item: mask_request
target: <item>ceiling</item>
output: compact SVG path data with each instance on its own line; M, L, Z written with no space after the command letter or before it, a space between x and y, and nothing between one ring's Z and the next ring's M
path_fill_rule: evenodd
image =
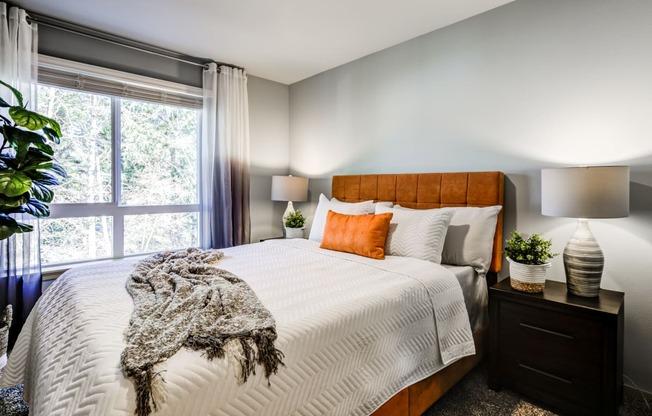
M76 0L21 0L16 4L28 10L192 56L204 57L245 67L250 74L286 84L290 84L378 51L513 1L509 0L251 0L187 0L183 2L168 0L122 0L100 1Z

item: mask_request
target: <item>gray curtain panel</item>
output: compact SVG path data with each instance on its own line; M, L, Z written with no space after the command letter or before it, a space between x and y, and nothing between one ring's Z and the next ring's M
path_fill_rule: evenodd
M216 63L211 63L204 73L203 81L204 101L202 123L200 207L201 229L201 248L221 248L244 244L250 242L250 221L249 188L250 181L248 100L247 95L247 76L244 70L223 66L218 69Z
M0 240L0 312L5 310L6 305L11 304L13 309L13 319L9 334L9 348L13 346L26 319L41 294L42 277L41 270L38 220L28 215L22 214L15 214L16 219L21 222L33 225L35 230L29 233L15 234L6 240Z

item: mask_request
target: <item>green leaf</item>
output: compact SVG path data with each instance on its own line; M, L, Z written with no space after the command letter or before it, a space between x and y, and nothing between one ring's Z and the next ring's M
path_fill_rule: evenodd
M43 151L45 153L52 156L54 155L54 151L52 147L49 145L45 143L41 144L35 144L35 145L38 149Z
M68 177L66 172L62 166L55 162L53 162L49 169L51 171L55 173L61 177L64 178Z
M11 90L18 103L20 107L23 107L23 97L21 93L10 85L0 80L0 84L5 86L6 87Z
M23 194L29 191L32 186L32 180L22 172L11 169L3 171L0 171L0 193L1 193L8 197L15 197Z
M8 168L15 169L16 167L16 161L12 154L10 155L6 153L1 155L0 156L0 162L2 162L2 168L4 169Z
M46 160L42 161L30 161L26 164L21 167L21 171L25 173L28 176L33 179L38 178L37 174L46 174L54 178L51 174L56 174L63 178L67 177L67 173L65 171L56 161L52 160ZM55 184L59 185L58 180L54 179L58 182ZM32 173L37 172L39 173Z
M54 131L60 133L60 127L57 122L48 117L39 114L21 107L15 106L9 107L9 114L17 125L21 126L33 131L45 128L50 125Z
M49 120L50 122L49 123L50 127L49 128L45 127L49 130L53 131L56 135L57 139L61 137L62 137L61 127L60 127L59 123L55 120L50 118ZM54 139L52 140L57 142L58 145L59 141Z
M33 180L31 182L37 182L41 185L53 186L61 184L57 177L52 174L48 171L44 170L33 170L24 173Z
M23 209L22 212L30 214L36 217L48 217L50 214L50 210L48 206L34 198L31 198L27 203L23 205Z
M33 180L31 191L33 197L40 201L47 203L52 202L54 196L54 192L47 186L48 184L43 181ZM50 185L54 185L51 182Z
M60 139L61 135L60 131L58 132L49 127L45 127L44 126L43 131L49 139L57 144L60 144Z
M25 130L15 127L9 126L5 126L5 137L7 137L8 141L24 141L29 143L38 144L45 144L47 139L46 137L36 132Z
M10 237L14 234L19 233L29 232L33 231L33 227L29 225L22 223L17 222L15 219L5 214L0 214L0 241Z
M14 197L8 197L0 193L0 207L2 208L6 207L10 208L14 208L18 207L27 202L30 198L30 193L28 192L21 195Z
M52 154L54 153L51 147L46 144L46 138L38 133L10 126L4 126L4 136L12 147L16 152L15 158L19 161L23 161L31 145L33 145L37 148L48 154Z
M54 164L54 160L52 156L40 149L34 148L30 148L25 158L25 162L20 166L20 170L26 172L32 170L44 169L48 169Z
M9 105L5 100L0 97L0 107L2 107L7 108L5 107L10 107L10 103Z

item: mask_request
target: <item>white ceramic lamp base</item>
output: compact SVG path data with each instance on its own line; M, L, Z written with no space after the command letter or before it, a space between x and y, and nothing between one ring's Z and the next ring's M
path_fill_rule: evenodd
M295 212L292 201L288 201L288 203L285 212L283 213L282 220L282 226L285 231L286 229L285 236L287 238L294 238L292 237L288 237L287 233L287 229L285 225L285 220L287 216Z
M569 293L579 296L588 297L595 297L599 296L601 279L604 266L604 256L588 225L588 220L584 219L579 219L577 228L564 250L563 255L564 266L567 280L567 289Z
M285 220L287 216L295 212L292 201L288 201L288 204L284 213L283 212L282 221L282 225L284 229L285 227Z

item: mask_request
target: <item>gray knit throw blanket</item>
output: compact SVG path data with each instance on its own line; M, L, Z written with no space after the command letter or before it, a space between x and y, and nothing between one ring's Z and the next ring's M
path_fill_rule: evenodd
M217 268L214 264L223 257L223 253L215 250L202 250L191 248L181 251L160 253L149 257L138 263L127 281L126 287L133 299L134 309L125 334L127 345L121 356L122 373L134 382L136 393L136 416L148 416L164 399L163 379L160 372L154 372L154 366L175 354L182 346L202 352L208 359L223 358L226 350L239 364L239 381L244 384L250 374L255 374L256 363L262 365L267 379L282 365L283 354L273 345L277 336L274 319L245 282L230 272Z

